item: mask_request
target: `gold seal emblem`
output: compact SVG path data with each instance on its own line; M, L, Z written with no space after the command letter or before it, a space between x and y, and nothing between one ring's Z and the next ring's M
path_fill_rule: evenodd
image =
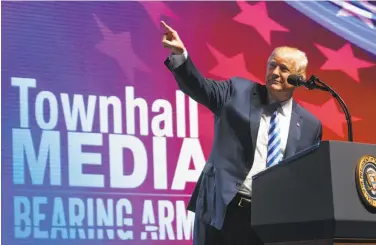
M366 156L362 156L357 165L356 170L356 185L360 196L365 205L369 208L375 211L376 209L376 157L368 155L364 155Z

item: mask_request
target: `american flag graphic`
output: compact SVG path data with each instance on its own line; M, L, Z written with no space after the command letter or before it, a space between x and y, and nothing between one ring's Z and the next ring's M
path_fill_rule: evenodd
M334 0L330 1L286 1L286 3L326 28L332 31L352 43L376 55L376 2L366 1L341 1Z

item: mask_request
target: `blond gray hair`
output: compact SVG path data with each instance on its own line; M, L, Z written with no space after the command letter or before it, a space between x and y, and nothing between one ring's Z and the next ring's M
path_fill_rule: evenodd
M306 71L308 64L308 59L305 53L297 48L293 47L286 46L282 46L274 49L270 56L268 60L268 63L276 54L280 55L283 54L283 56L291 59L295 61L295 72L296 74L302 76L305 80L306 78Z

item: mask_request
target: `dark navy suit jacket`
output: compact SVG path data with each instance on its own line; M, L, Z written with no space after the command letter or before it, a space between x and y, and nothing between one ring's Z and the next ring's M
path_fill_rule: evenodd
M252 167L261 115L261 105L267 103L267 91L265 86L242 78L234 77L228 80L220 81L204 78L195 67L189 56L182 65L174 69L169 58L166 59L165 64L173 74L181 91L212 111L214 115L214 138L212 150L194 190L187 209L195 212L195 217L199 219L202 223L211 225L218 229L222 228L227 206L237 193L241 184L245 179ZM292 112L288 137L284 158L289 157L300 151L305 149L320 141L322 133L322 123L306 110L293 101Z

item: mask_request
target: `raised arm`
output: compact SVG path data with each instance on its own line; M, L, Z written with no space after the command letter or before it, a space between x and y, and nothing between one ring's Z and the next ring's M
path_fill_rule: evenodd
M166 59L165 64L173 74L177 82L180 89L186 94L199 103L205 106L215 113L219 109L223 106L223 104L231 97L231 79L222 81L217 81L212 79L204 78L194 65L183 44L176 31L162 21L162 25L166 29L162 39L162 43L164 47L168 48L171 52L170 56Z

